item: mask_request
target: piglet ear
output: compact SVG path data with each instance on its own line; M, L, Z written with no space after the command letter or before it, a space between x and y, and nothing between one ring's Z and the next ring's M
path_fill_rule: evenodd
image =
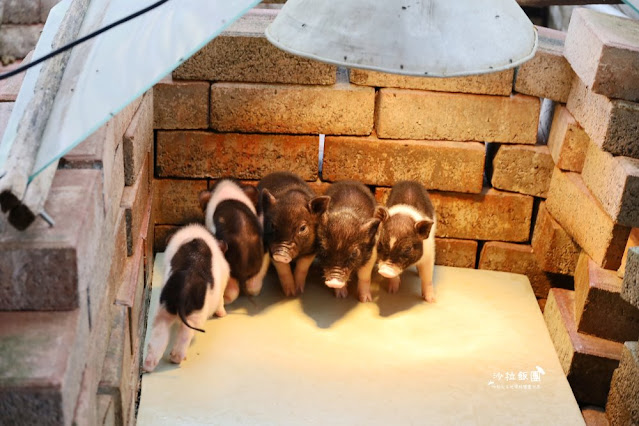
M256 209L258 208L259 200L259 192L256 187L255 187L251 185L241 185L241 187L242 191L246 194L251 202L252 202Z
M330 196L319 196L314 198L309 202L308 206L308 210L313 214L318 216L322 214L327 211L330 204L331 198Z
M198 197L199 201L202 211L206 211L207 206L211 198L212 194L209 190L204 190L200 192Z
M219 247L223 254L225 254L226 253L228 249L228 245L225 241L219 240L217 242Z
M366 232L368 237L369 241L374 241L375 238L381 222L378 218L374 218L367 221L367 222L362 225L361 230L362 232Z
M418 236L422 239L427 239L429 236L434 222L430 219L424 219L426 220L422 220L415 223L414 228Z
M260 211L266 212L266 211L274 206L277 202L276 198L272 195L268 189L264 188L262 190L260 199L261 199Z
M383 206L377 206L375 210L374 217L374 218L379 219L381 223L384 223L389 217L389 213L387 208Z

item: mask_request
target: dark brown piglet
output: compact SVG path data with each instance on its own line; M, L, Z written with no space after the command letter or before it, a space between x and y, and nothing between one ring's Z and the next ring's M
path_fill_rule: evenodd
M374 198L369 189L359 182L349 181L335 183L325 192L330 199L328 210L321 215L317 233L318 243L318 257L323 267L326 285L335 289L337 297L347 297L347 282L352 272L356 271L358 278L358 292L359 300L363 302L372 301L370 290L371 274L376 258L377 231L380 225L386 218L388 214L384 206L377 206Z
M259 210L264 214L264 238L266 247L276 269L285 295L292 296L303 292L308 271L316 253L316 230L319 217L327 209L329 198L324 196L316 197L307 183L293 173L285 172L276 172L268 175L261 180L257 187L261 194ZM296 261L294 275L290 265L291 261Z

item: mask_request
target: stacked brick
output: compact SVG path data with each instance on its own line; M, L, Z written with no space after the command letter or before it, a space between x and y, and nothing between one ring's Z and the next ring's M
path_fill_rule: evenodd
M151 175L153 136L153 100L151 91L128 106L62 159L45 207L57 224L52 228L40 220L24 232L18 232L0 219L0 346L5 362L0 369L0 424L20 424L132 424L135 412L134 403L139 382L139 358L145 318L143 293L150 278L152 261L151 192ZM21 82L18 76L0 85L0 104L2 133Z
M527 274L541 307L548 303L545 316L562 363L580 403L605 406L611 379L623 356L624 341L638 338L636 283L624 294L622 262L626 254L625 281L636 264L631 228L637 227L636 143L637 103L633 85L608 74L639 70L634 62L619 64L613 49L604 49L601 55L572 53L596 45L584 43L571 33L591 17L583 11L568 34L540 28L540 48L535 58L518 69L480 76L446 79L398 76L363 70L343 70L286 54L267 44L263 32L279 11L275 9L254 9L154 88L156 143L154 198L155 250L162 250L169 235L178 225L203 220L196 194L220 177L233 176L253 184L272 170L293 170L321 191L334 180L357 179L372 187L379 202L384 202L393 183L406 178L422 182L429 190L438 215L436 262L441 265L488 269ZM609 61L594 73L599 84L586 80L578 60ZM540 98L556 102L549 115L552 125L545 129ZM318 133L326 135L319 168ZM639 43L626 42L623 48L636 49ZM619 395L629 387L620 384ZM637 33L627 30L626 39Z
M35 46L51 9L60 0L10 0L0 3L0 56L5 60L13 58L24 58Z
M638 388L636 340L639 336L639 304L631 295L639 289L633 263L639 223L638 205L639 195L639 153L636 142L639 119L639 62L639 22L608 16L586 9L576 9L565 38L564 56L574 73L567 96L551 98L558 102L547 142L554 167L545 202L540 206L532 242L533 251L543 271L574 275L574 290L551 289L544 315L562 365L578 401L582 404L606 407L606 415L611 424L636 424L639 420L635 403Z

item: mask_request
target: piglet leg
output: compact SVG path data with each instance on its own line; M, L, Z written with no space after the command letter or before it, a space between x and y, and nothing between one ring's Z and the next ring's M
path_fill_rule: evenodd
M398 276L391 278L388 279L388 293L393 294L398 292L400 284L400 277L398 274Z
M227 285L225 289L223 299L224 299L224 303L229 304L236 300L239 295L240 290L237 280L233 278L229 278Z
M301 257L297 259L294 275L294 280L296 289L300 294L304 292L305 284L309 269L316 255L311 255L309 256Z
M153 371L156 367L163 355L169 340L170 327L176 317L172 315L161 305L160 305L153 322L152 328L152 332L147 349L147 355L143 364L143 370L147 372Z
M267 252L264 256L261 268L258 274L249 279L246 284L247 293L252 296L256 296L260 294L263 283L263 280L268 270L270 257Z
M224 299L222 298L216 311L215 310L215 315L219 316L217 317L222 317L226 316L227 313L224 306Z
M360 302L372 302L372 296L370 291L372 271L376 260L376 250L374 250L372 255L366 264L357 271L358 281L358 294Z
M295 282L291 268L290 264L288 263L279 262L273 259L272 261L276 269L283 291L286 296L296 296L296 289Z
M348 285L344 285L344 287L340 288L336 288L335 291L336 298L347 298L348 294Z
M433 283L434 258L432 255L426 257L423 261L418 264L417 265L418 272L420 277L422 289L422 296L425 301L433 303L437 301L436 300Z
M195 331L180 321L180 325L173 348L170 354L170 360L172 363L179 364L186 359L186 353L193 337L194 337ZM197 311L188 316L187 319L188 323L193 326L199 328L203 328L206 318L206 316L203 311Z

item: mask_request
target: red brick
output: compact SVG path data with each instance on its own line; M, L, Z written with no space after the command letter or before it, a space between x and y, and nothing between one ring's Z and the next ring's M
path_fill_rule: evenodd
M398 180L415 180L423 184L428 189L475 193L481 192L483 184L483 176L485 157L485 148L483 144L470 142L427 141L405 140L380 140L374 135L367 137L326 137L325 141L322 179L329 181L335 181L351 179L371 185L391 186Z
M630 233L622 259L621 265L618 270L617 274L620 278L624 278L626 264L627 260L628 250L632 247L639 246L639 228L633 228Z
M149 153L152 149L154 136L153 127L153 91L149 90L144 96L123 137L123 145L125 184L128 186L134 185L135 179L139 173Z
M546 205L548 211L562 227L595 261L598 265L608 269L617 269L620 265L630 228L615 224L592 195L585 185L580 175L573 173L568 173L555 169L553 175Z
M481 95L457 94L399 89L382 89L378 91L375 119L377 133L380 138L399 139L420 139L470 141L532 144L536 143L540 109L540 98L517 95L508 97Z
M492 186L499 189L540 197L546 197L554 165L547 146L543 145L528 146L524 145L504 145L498 145L492 158L491 181Z
M549 213L545 207L545 203L541 203L537 217L531 244L536 258L542 270L548 272L573 275L576 265L581 249L570 236Z
M21 87L26 73L23 72L9 78L0 81L0 102L14 102L16 99ZM33 54L32 50L22 61L18 61L6 67L2 67L1 72L4 73L8 72L20 66L30 63Z
M590 144L590 140L587 134L565 107L557 104L548 141L548 147L556 166L561 169L566 171L581 172L583 167L587 149Z
M158 132L157 147L156 172L159 177L200 178L220 178L230 176L240 179L260 179L271 172L283 170L290 171L309 181L318 179L318 170L319 140L317 136L301 136L227 133L223 134L198 131L181 131L179 132Z
M526 245L498 242L486 242L482 248L478 268L481 269L494 270L522 274L526 275L529 279L536 297L545 299L552 284L550 276L543 272L540 268L532 252L531 246Z
M203 213L199 204L198 197L199 192L207 189L207 180L191 180L159 179L153 181L154 218L157 224L176 224L203 223L204 220Z
M318 84L327 85L334 84L336 80L336 67L331 65L289 54L271 44L265 37L264 32L267 27L277 16L279 10L271 9L253 9L241 17L227 29L174 71L173 75L174 79L203 80L241 82L283 83L290 84Z
M537 298L537 301L541 311L543 313L545 309L545 306L547 302L547 298Z
M173 81L168 77L155 85L153 91L154 129L206 129L209 125L209 96L210 82L193 82Z
M568 110L572 113L574 117L585 130L592 141L604 150L616 155L626 156L639 159L639 146L636 142L637 128L639 121L639 103L611 99L593 92L578 78L574 78L573 84L567 105Z
M323 195L325 192L331 185L330 183L321 181L322 180L317 180L313 182L308 182L309 185L311 189L315 194L319 195Z
M578 402L582 404L590 404L601 406L605 404L613 372L618 365L621 356L622 344L588 335L578 332L575 323L575 309L574 292L555 288L550 291L544 314L544 318L561 364Z
M582 252L575 273L575 285L576 319L578 330L584 333L611 340L622 342L639 338L639 310L621 298L620 294L622 285L621 279L617 277L615 271L604 270L595 264L586 254Z
M614 157L594 144L590 144L587 152L582 174L583 181L608 214L617 224L633 227L639 227L639 159L624 157Z
M80 389L85 358L88 351L88 324L85 313L78 310L64 312L0 312L0 350L3 360L2 373L0 377L0 424L44 424L71 424Z
M338 82L331 86L280 85L272 84L222 83L214 83L211 88L211 126L214 130L223 132L308 134L369 135L373 128L375 93L373 88L352 85L338 75Z
M474 268L476 263L477 250L478 246L478 242L473 240L467 240L444 238L436 238L435 242L436 244L436 250L435 261L437 265L467 268Z
M523 94L541 97L565 103L568 98L574 73L564 55L564 43L566 34L560 31L537 26L539 43L537 52L533 58L519 67L515 82L515 91Z
M634 20L597 12L589 9L580 8L575 10L571 18L566 41L566 57L581 80L596 93L612 98L625 99L631 101L639 101L639 24Z
M622 426L639 424L639 394L639 344L636 342L626 342L623 348L619 368L614 372L610 392L606 406L606 414L611 426Z
M353 68L350 72L350 81L354 84L375 87L386 87L462 93L497 95L509 96L512 91L514 73L513 69L493 73L463 77L442 78L420 77L407 76Z
M67 310L76 308L85 301L87 289L93 282L93 270L100 255L97 242L103 225L102 196L100 189L100 172L96 170L59 170L56 174L45 208L56 222L56 227L50 227L44 221L38 220L27 231L19 232L6 225L4 231L0 230L0 310ZM41 291L45 282L48 291Z
M154 252L164 252L169 239L180 227L176 225L155 225L154 240L153 244Z
M121 202L121 206L125 211L127 239L127 252L130 257L133 253L134 241L139 235L143 219L146 214L146 206L150 196L151 196L150 171L149 159L147 154L144 164L140 169L136 179L134 181L134 185L125 187Z
M523 242L528 240L530 233L533 199L534 198L522 195L498 191L494 189L486 189L480 194L470 194L435 192L431 192L430 197L437 212L437 237L483 240L493 240Z

